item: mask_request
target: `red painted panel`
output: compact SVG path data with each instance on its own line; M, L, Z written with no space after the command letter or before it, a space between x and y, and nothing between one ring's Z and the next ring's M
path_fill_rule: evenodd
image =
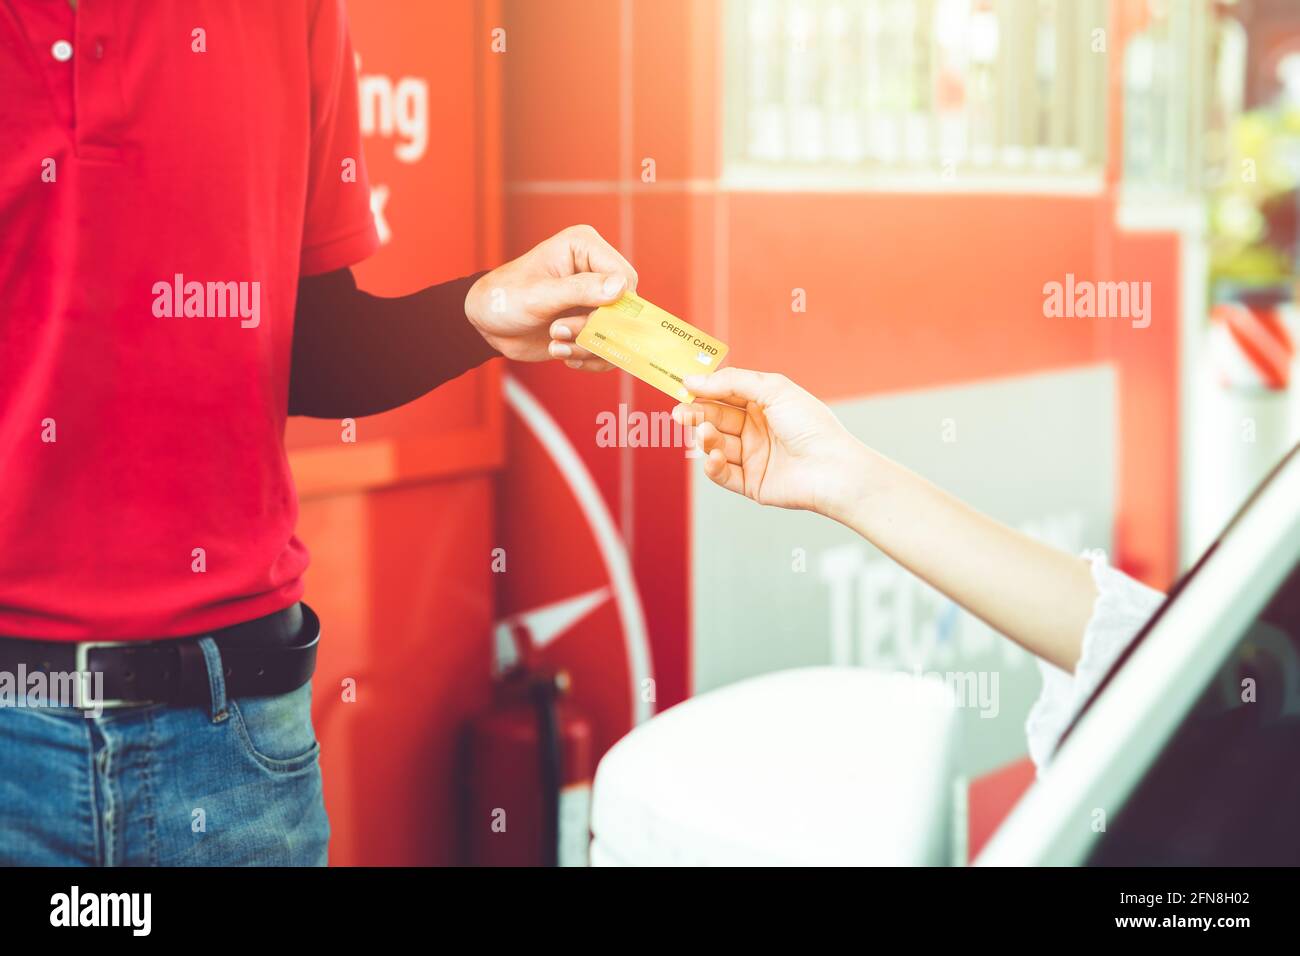
M619 99L619 4L608 0L507 0L502 5L507 38L505 97L509 122L505 125L506 180L613 180L619 173L618 103Z
M611 191L596 193L580 192L557 195L513 192L508 195L508 211L505 227L505 253L508 258L518 257L539 242L568 226L576 224L589 224L613 244L619 245L621 223L618 197Z
M581 459L625 540L643 602L656 683L655 701L659 709L680 701L689 691L687 523L687 460L682 447L599 447L597 415L666 414L673 404L667 397L617 372L579 376L560 366L515 366L510 370L557 422ZM498 512L502 542L511 558L511 572L499 579L501 613L519 613L608 583L582 516L591 502L575 501L572 489L536 444L536 439L513 418L510 434L511 459L500 481ZM692 223L687 207L706 201L680 193L636 196L629 230L622 228L618 196L511 195L508 245L512 255L572 222L590 222L612 241L630 235L626 247L639 271L654 278L640 289L657 302L684 314L692 288L690 259ZM588 707L596 724L598 749L602 749L628 729L623 671L611 672L592 660L627 664L608 647L621 647L624 636L611 609L607 606L569 632L551 659L572 671L575 698Z
M1109 203L1100 197L856 194L842 195L749 194L728 196L729 285L725 320L714 327L732 344L728 363L783 371L823 398L834 399L1019 374L1098 361L1115 360L1120 371L1119 469L1115 556L1121 566L1156 586L1167 586L1176 566L1178 241L1171 235L1128 236L1117 232ZM1136 329L1122 319L1046 318L1043 313L1045 283L1064 282L1068 273L1082 280L1152 282L1153 319L1150 328ZM807 314L791 312L793 289L807 292Z
M634 469L633 486L634 557L638 583L646 597L647 622L654 640L660 709L681 701L691 692L690 647L689 470L699 462L686 456L687 448L633 448L629 454ZM701 309L697 289L712 294L706 266L713 252L711 230L700 229L701 223L712 224L713 197L666 191L659 193L638 194L632 205L636 266L645 277L642 284L646 296L669 311L707 327L712 323L711 308ZM632 379L632 408L644 412L669 412L675 403L659 391Z
M605 505L617 516L619 512L620 450L596 447L597 413L617 408L621 385L617 374L578 374L556 362L536 365L513 364L508 372L522 382L537 398L572 441L604 497ZM612 242L618 243L620 224L617 198L610 195L561 196L539 195L509 195L506 234L506 256L515 257L567 226L579 223L590 224ZM533 509L528 499L540 476L512 459L503 480L501 527L512 541L531 535ZM513 476L523 476L524 486L515 488ZM514 605L506 604L504 611L518 610Z
M492 539L490 483L479 478L397 488L366 495L336 496L304 502L299 533L320 543L309 579L308 600L322 615L323 636L313 704L333 833L331 861L351 865L420 865L456 863L458 859L456 748L460 726L489 702L491 586L488 556ZM355 681L355 703L343 699L344 679Z
M1120 568L1158 588L1166 589L1172 584L1178 564L1178 461L1180 456L1178 386L1181 300L1178 238L1167 234L1112 234L1099 278L1151 282L1151 322L1147 328L1134 328L1126 321L1103 322L1100 329L1103 346L1119 367L1118 425L1120 445L1115 553Z
M396 151L412 140L395 124L389 136L380 129L365 138L365 156L370 185L388 191L380 213L394 236L375 256L354 268L361 288L379 295L401 295L432 283L469 274L477 270L482 233L494 227L478 217L478 136L480 126L499 114L495 109L484 111L479 102L476 72L488 40L475 17L475 4L430 4L421 0L396 0L384 4L350 3L352 34L363 80L367 77L378 117L386 84L396 111L401 109L403 80L423 80L427 91L427 146L415 162L403 161ZM472 424L482 419L480 373L473 373L408 406L363 421L357 431L360 442L412 433L431 434ZM294 419L286 439L289 448L339 443L339 423Z
M613 585L590 528L596 511L608 512L617 530L620 551L631 558L639 577L641 566L636 519L628 524L626 506L638 505L643 497L635 491L641 452L599 444L600 414L616 416L631 392L621 373L585 374L554 365L513 365L509 373L533 396L559 428L597 492L595 501L579 494L572 475L564 473L527 423L512 413L509 418L510 461L498 481L499 546L506 548L510 570L497 578L500 613L517 614ZM599 608L572 626L541 656L545 662L570 672L573 698L593 722L598 754L630 728L631 705L625 635L612 593ZM613 194L568 196L517 194L509 196L507 254L516 255L569 224L585 221L615 243L623 233L619 199ZM656 619L648 621L651 656L660 685L655 694L661 707L668 692L679 701L685 684L680 647L683 636L679 615L673 615L671 633L661 632ZM665 683L662 661L673 661L674 677ZM673 525L673 516L660 516L660 525ZM676 513L676 526L684 527L684 512ZM641 408L639 396L628 403L631 409Z
M1092 273L1096 199L1024 196L858 194L741 194L728 197L729 287L727 325L731 364L782 371L823 398L832 399L957 382L1078 364L1094 358L1093 330L1088 322L1043 317L1044 282ZM791 306L795 288L806 291L807 313L793 313Z
M711 175L713 167L707 154L701 154L694 139L696 108L712 102L708 87L698 88L699 75L692 70L692 18L700 16L701 4L687 0L659 0L632 4L631 44L633 104L631 146L633 169L627 174L640 177L644 159L654 159L656 181L677 181Z
M297 451L308 496L302 503L298 532L314 554L305 597L321 614L324 634L313 704L333 833L330 859L336 864L446 864L459 860L455 751L463 723L489 703L493 590L489 566L493 521L491 468L499 457L501 418L495 373L489 369L469 374L408 407L358 422L358 445L342 444L339 422L292 421L286 442ZM427 147L418 155L419 122L395 123L390 136L378 124L365 143L370 182L389 193L382 212L392 240L356 271L362 288L391 296L474 271L500 224L483 218L484 202L500 187L478 179L490 128L500 120L499 103L482 99L489 4L429 4L419 0L394 0L383 4L351 3L353 42L360 57L363 85L418 122L418 85L427 92ZM355 681L356 702L344 699L344 679Z
M600 556L589 522L593 502L579 497L532 430L514 414L507 429L512 459L497 483L498 531L492 546L504 548L507 572L495 575L501 615L524 613L612 586L611 578ZM597 755L630 729L631 703L627 657L613 593L607 593L595 609L565 629L537 657L543 664L569 672L572 699L592 723ZM608 477L608 470L589 457L589 450L573 442L593 478Z
M716 193L714 189L721 122L721 4L680 0L592 5L568 1L543 11L523 0L506 3L513 41L527 37L526 55L505 61L509 137L507 230L512 255L572 222L591 222L633 258L646 296L730 342L732 364L779 369L830 400L1114 361L1120 378L1117 561L1154 584L1166 584L1175 564L1177 247L1173 236L1129 237L1118 233L1109 196L848 193L838 194ZM595 415L627 403L630 411L666 411L669 400L615 372L595 382L575 380L563 369L513 369L566 433L629 545L652 639L661 709L689 691L687 463L676 449L600 449L593 441ZM572 506L571 496L529 434L515 425L499 511L502 539L526 561L531 574L502 581L503 609L519 610L574 593L600 578L582 517L569 514L576 531L552 511ZM1124 333L1113 320L1055 319L1043 315L1044 285L1071 273L1080 279L1152 281L1156 312L1152 328ZM572 629L574 647L618 642L616 618L606 606ZM600 80L587 85L582 111L562 108L579 62ZM644 157L656 159L658 185L636 180ZM620 74L620 42L631 37L631 75ZM588 669L580 684L599 680L600 670L576 655L561 655ZM790 310L794 289L807 292L807 314ZM617 709L608 694L597 707ZM612 716L598 737L609 739ZM630 105L618 96L630 84Z
M968 860L974 860L1036 778L1033 762L1026 758L1007 765L973 780L968 788Z
M433 280L467 274L477 268L477 236L487 225L479 221L476 208L478 168L475 133L483 115L477 96L476 66L488 41L476 21L475 3L429 3L424 0L386 0L381 4L358 2L351 2L353 47L360 58L360 76L376 75L392 82L400 114L400 83L407 77L426 81L428 102L427 145L416 161L405 161L397 154L406 140L397 117L390 136L377 129L365 142L367 167L371 184L387 186L391 193L383 212L397 244L391 256L382 252L357 269L362 286L379 294L399 294L423 287Z

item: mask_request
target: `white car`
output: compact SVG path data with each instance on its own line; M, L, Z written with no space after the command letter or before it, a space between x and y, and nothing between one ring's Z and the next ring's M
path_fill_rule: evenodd
M1300 865L1300 462L1299 445L1266 480L1125 652L1069 729L1052 761L975 861L976 865ZM918 678L854 668L807 668L761 676L690 699L642 725L610 749L597 771L592 807L593 864L943 864L964 862L965 785L953 772L957 725L952 698Z
M1064 737L1046 774L1031 788L977 860L977 864L1210 865L1300 865L1300 569L1300 445L1270 475L1188 574L1120 659Z

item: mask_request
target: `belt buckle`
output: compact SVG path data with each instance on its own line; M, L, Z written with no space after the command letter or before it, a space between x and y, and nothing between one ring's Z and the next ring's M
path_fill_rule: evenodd
M107 709L147 705L155 702L147 700L135 701L118 698L114 699L94 700L87 691L91 674L89 667L89 653L94 649L128 646L132 646L137 642L127 641L85 641L74 644L74 666L83 699L83 704L88 702L98 708Z

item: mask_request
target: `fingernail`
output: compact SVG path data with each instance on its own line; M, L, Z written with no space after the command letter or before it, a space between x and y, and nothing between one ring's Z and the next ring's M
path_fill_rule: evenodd
M580 360L574 360L572 359L565 362L566 366L572 369L579 369L583 366Z
M603 295L607 298L611 298L621 292L625 285L625 281L623 277L616 275L610 275L605 278L602 288Z
M572 333L568 326L561 323L555 323L551 328L551 334L553 338L562 339L571 339Z
M567 358L572 355L572 350L569 345L557 342L552 342L550 346L550 352L553 357L560 358Z

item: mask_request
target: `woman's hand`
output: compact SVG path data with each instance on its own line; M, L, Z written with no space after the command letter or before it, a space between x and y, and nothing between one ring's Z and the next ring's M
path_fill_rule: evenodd
M1079 657L1082 638L1097 596L1089 564L1052 548L983 515L853 438L823 403L781 375L727 368L708 376L687 378L684 385L698 396L694 404L676 406L673 415L685 424L698 425L697 442L706 453L705 472L714 482L763 504L817 511L845 524L914 574L1038 656L1071 671Z
M841 520L852 502L860 496L870 461L870 452L848 432L824 403L782 375L727 367L710 375L687 378L685 386L696 395L695 403L676 406L673 415L684 424L696 426L697 445L705 452L704 472L714 482L764 505L811 510Z

